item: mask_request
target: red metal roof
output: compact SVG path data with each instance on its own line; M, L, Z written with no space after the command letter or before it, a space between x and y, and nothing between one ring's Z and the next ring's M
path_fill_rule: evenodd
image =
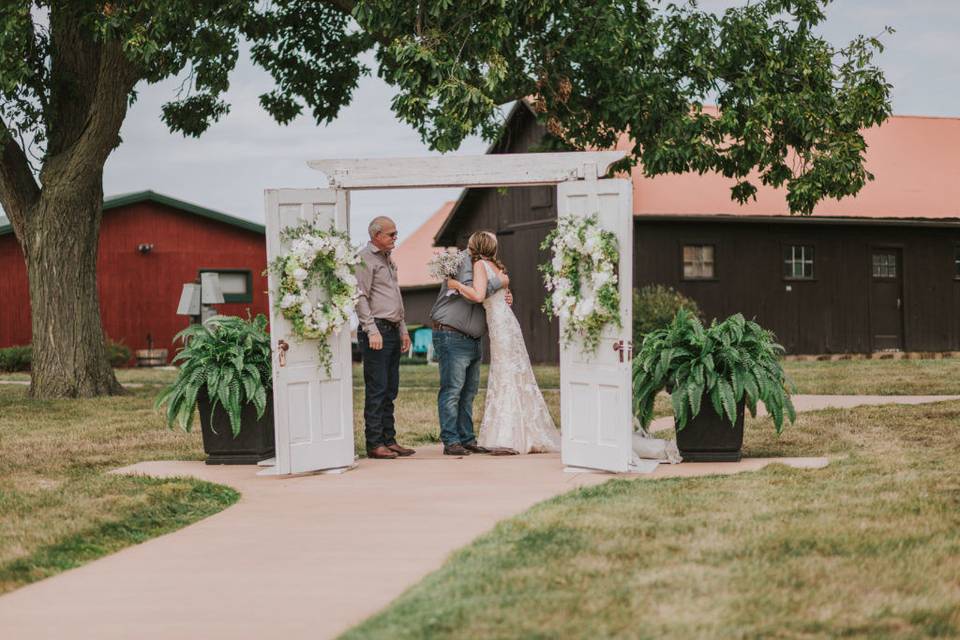
M855 197L823 201L815 208L814 217L848 217L878 219L960 219L960 118L893 116L880 126L868 129L863 133L867 144L866 167L875 177ZM700 175L694 173L662 175L651 178L643 177L641 169L634 167L633 176L634 215L677 215L790 216L785 197L786 190L762 186L757 178L752 183L758 187L757 199L741 205L730 198L730 189L734 181L715 173ZM617 145L618 149L630 148L625 135Z

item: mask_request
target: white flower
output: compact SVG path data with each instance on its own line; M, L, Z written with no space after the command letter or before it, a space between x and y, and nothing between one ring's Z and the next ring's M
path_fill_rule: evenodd
M593 297L586 297L577 304L574 314L577 318L583 319L589 316L594 311L595 305Z
M283 309L288 309L295 305L299 300L299 296L295 295L297 294L287 293L282 299L279 306Z
M300 310L302 315L306 317L310 316L313 310L312 304L308 301L301 302Z
M301 267L298 267L293 271L292 276L294 279L301 283L306 280L309 274L307 270Z
M586 240L584 243L583 248L585 252L593 257L597 256L601 247L601 239L598 233L588 233Z

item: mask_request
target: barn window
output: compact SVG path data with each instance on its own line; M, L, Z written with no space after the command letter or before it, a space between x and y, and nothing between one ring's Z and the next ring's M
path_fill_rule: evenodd
M897 277L897 258L896 254L874 253L872 257L872 274L874 278L881 278L888 279Z
M219 274L220 286L225 302L230 303L241 303L253 301L252 290L252 274L250 270L223 269L224 270L212 269L201 269L199 273L207 273L211 272Z
M715 279L715 245L706 244L704 245L683 245L682 259L683 279L687 280L710 279Z
M814 275L814 247L810 245L788 245L784 247L784 277L788 279L813 279Z

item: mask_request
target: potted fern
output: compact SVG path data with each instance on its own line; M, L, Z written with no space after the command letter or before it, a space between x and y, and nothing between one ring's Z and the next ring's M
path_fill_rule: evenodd
M274 455L274 435L271 386L271 352L266 318L261 314L249 321L239 317L215 316L199 325L192 325L177 334L174 340L182 340L183 346L172 362L181 364L176 380L160 394L155 407L166 406L166 422L171 429L176 423L186 431L191 431L195 410L199 410L204 449L207 454L207 464L253 464Z
M762 402L771 416L778 436L782 431L785 418L795 421L795 411L790 398L789 384L781 364L782 349L771 332L737 314L705 328L697 316L681 308L669 327L648 333L633 363L633 391L634 413L645 429L652 420L655 396L663 389L671 394L678 447L684 459L690 461L738 461L741 457L745 408L755 417L758 402Z

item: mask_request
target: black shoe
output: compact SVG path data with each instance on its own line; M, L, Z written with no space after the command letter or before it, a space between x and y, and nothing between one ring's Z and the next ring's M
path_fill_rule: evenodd
M455 443L457 444L445 445L443 449L443 455L462 456L466 456L470 455L470 451L459 443Z
M475 443L470 443L472 444L461 445L466 449L472 453L481 454L488 454L491 452L490 449L480 446Z

